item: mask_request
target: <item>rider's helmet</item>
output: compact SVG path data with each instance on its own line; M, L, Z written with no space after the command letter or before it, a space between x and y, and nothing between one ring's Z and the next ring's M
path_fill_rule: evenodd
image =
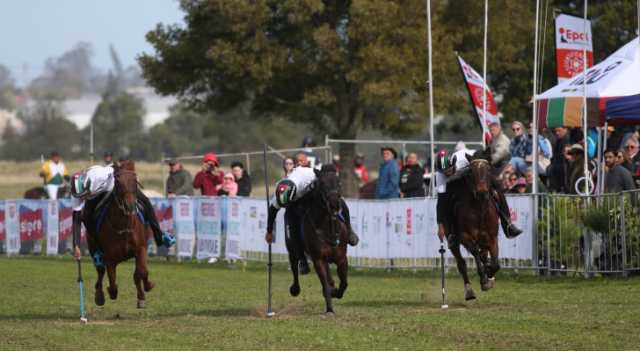
M90 180L86 176L85 172L79 172L72 175L71 186L71 192L73 196L77 198L81 198L89 194L90 190Z
M445 150L441 150L437 155L435 162L435 166L436 170L443 173L448 176L452 175L454 171L454 163Z
M275 194L277 203L281 207L286 207L293 202L296 192L296 186L294 182L288 179L282 179L276 186L276 190Z

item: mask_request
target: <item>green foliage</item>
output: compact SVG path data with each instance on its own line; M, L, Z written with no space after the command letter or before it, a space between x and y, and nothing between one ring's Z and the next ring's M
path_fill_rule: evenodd
M591 207L582 214L582 222L584 226L597 233L608 234L610 229L609 224L610 211L607 207L594 205L596 206Z
M17 115L24 122L25 130L20 134L10 125L4 130L1 154L3 159L22 160L31 160L36 159L43 155L48 155L51 151L56 150L67 157L72 158L79 156L81 148L78 128L65 117L58 102L39 99L33 109L23 111Z
M125 92L120 92L114 84L103 94L103 99L97 107L92 119L95 136L95 150L109 150L121 156L130 156L136 158L144 157L143 150L145 149L143 141L143 117L145 113L142 101L134 96ZM86 130L83 134L87 135Z

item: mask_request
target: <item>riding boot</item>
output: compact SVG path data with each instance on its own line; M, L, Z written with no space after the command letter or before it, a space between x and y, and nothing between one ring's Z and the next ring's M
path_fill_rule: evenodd
M72 234L74 250L76 246L79 247L81 240L82 216L82 211L72 211ZM103 255L102 251L98 247L95 235L89 232L87 238L90 243L90 247L96 248L92 254L92 258L95 266L98 267L104 267Z
M514 238L521 234L522 230L518 228L512 222L511 224L510 212L506 198L502 192L498 191L494 191L494 197L496 201L496 206L500 219L502 228L504 233L507 238Z
M358 245L359 239L359 238L352 228L350 220L350 215L348 207L344 201L345 200L341 199L341 215L343 220L346 225L348 232L348 241L349 245L354 246Z
M138 191L138 195L137 198L142 206L143 215L146 221L151 229L152 230L155 242L158 247L164 246L167 248L169 248L175 244L176 239L168 233L162 231L157 220L153 207L148 199L142 192Z

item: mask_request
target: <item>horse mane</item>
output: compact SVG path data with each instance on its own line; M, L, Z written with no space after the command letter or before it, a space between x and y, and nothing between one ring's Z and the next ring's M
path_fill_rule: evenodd
M482 159L491 162L491 155L492 151L490 146L488 146L483 150L479 150L475 152L473 156L471 156L471 160Z
M123 160L119 162L118 161L117 165L114 165L114 167L116 171L121 170L131 171L135 171L135 162L131 160Z

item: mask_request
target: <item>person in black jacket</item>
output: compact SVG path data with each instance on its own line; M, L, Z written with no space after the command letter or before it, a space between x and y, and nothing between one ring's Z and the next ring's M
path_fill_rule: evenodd
M554 192L566 193L570 190L566 187L568 175L568 164L565 155L565 146L570 145L570 137L567 128L562 127L554 128L554 135L556 139L554 143L551 163L548 170L547 170L549 182L549 189Z
M400 187L401 193L403 198L424 197L425 195L424 180L424 169L419 164L417 154L413 153L409 153L407 156L405 165L401 171L400 176Z
M233 175L238 186L237 196L249 196L251 192L252 188L251 179L249 175L245 169L243 163L236 161L231 164L231 166Z

